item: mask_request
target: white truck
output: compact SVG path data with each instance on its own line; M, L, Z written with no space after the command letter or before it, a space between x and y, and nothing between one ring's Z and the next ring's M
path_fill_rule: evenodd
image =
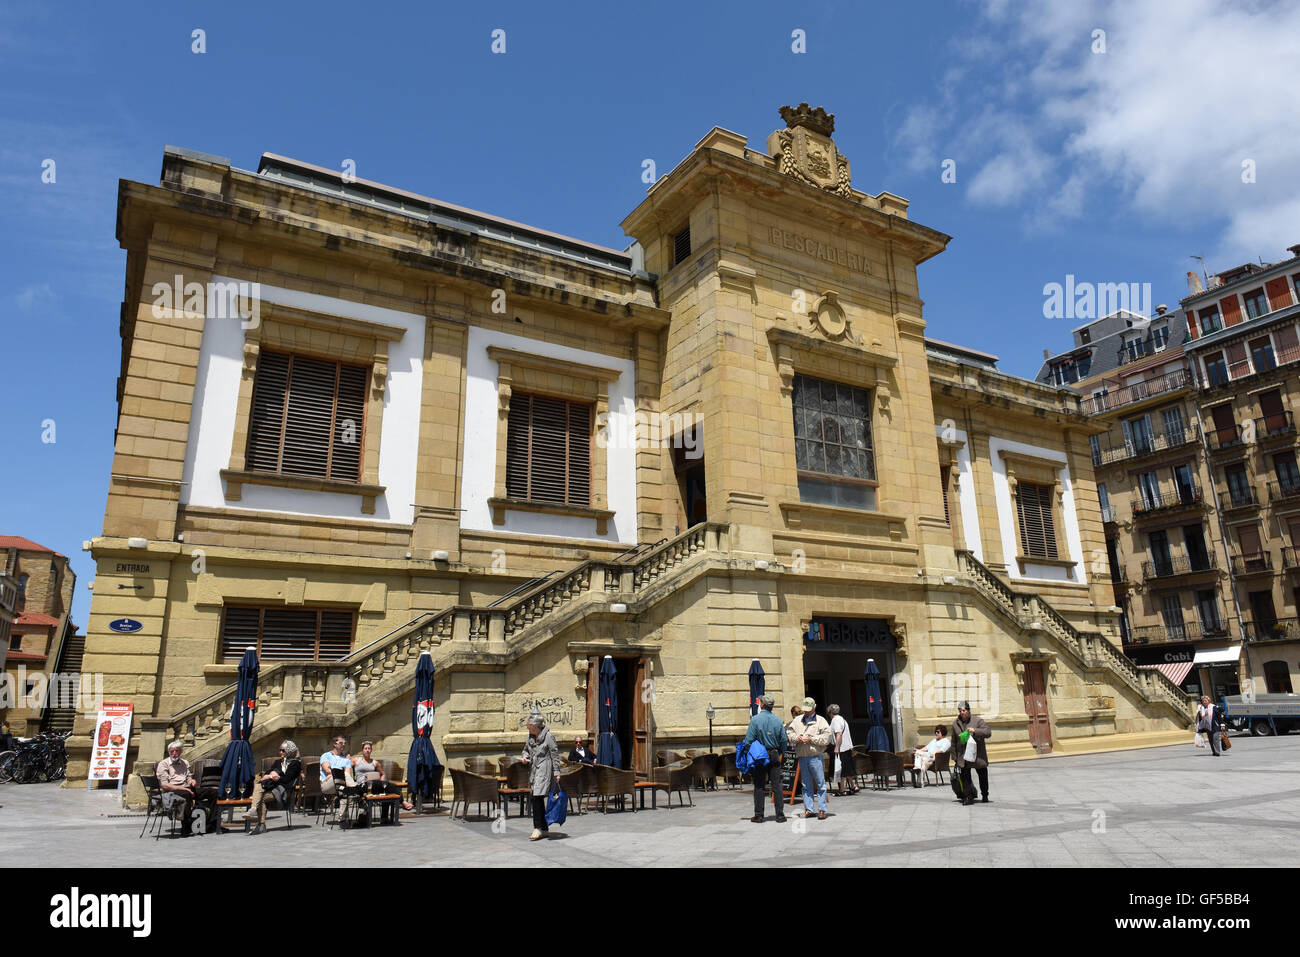
M1225 696L1221 702L1223 719L1228 727L1237 730L1249 729L1253 735L1264 736L1286 733L1294 729L1300 730L1300 695L1292 694L1265 693L1265 694Z

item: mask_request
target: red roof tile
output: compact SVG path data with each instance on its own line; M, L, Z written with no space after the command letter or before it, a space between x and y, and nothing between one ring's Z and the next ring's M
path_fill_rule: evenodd
M9 662L19 661L42 662L48 661L46 655L11 650L7 652L6 659Z
M23 550L43 552L58 555L60 554L51 549L34 542L29 539L19 536L0 535L0 550L12 548Z
M20 612L13 621L14 626L26 625L45 626L47 627L58 625L58 619L41 613L31 612Z

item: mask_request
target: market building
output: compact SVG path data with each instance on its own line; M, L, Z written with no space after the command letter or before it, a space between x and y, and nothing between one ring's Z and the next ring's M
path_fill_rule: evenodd
M527 715L540 710L559 736L596 732L596 670L607 655L616 665L623 754L643 773L657 750L705 743L739 738L749 717L748 670L756 658L783 708L806 694L841 704L856 733L866 732L865 663L874 660L890 690L884 722L894 749L912 744L966 696L990 719L996 756L1141 746L1182 739L1191 704L1162 673L1138 670L1122 652L1109 575L1088 438L1098 432L1075 391L1004 375L991 355L926 338L916 267L944 250L950 237L911 220L906 199L858 191L833 140L834 117L802 103L759 149L723 128L713 128L622 222L630 247L608 249L272 154L247 172L218 157L167 148L159 185L121 181L118 238L127 255L117 441L103 534L91 543L97 568L84 667L105 673L104 697L136 704L139 760L157 761L167 738L182 737L196 758L223 750L237 658L251 644L262 658L254 751L289 733L311 754L335 732L375 739L378 754L401 761L409 747L414 663L427 649L437 665L435 739L443 761L517 751Z

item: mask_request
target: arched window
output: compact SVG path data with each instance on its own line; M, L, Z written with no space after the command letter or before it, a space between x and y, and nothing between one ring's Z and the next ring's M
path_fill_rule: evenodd
M1286 694L1292 693L1292 686L1289 667L1286 661L1274 660L1265 663L1263 667L1267 693Z

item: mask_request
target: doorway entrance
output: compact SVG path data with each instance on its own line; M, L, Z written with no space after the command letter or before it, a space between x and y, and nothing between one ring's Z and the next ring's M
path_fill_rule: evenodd
M804 693L816 700L818 713L825 717L829 704L838 704L847 723L854 745L867 745L869 702L865 673L868 660L873 660L879 672L879 699L882 715L882 726L889 741L889 751L897 751L902 720L893 707L891 691L896 667L894 650L896 642L885 619L847 619L819 618L812 622L804 642ZM782 718L788 721L790 706L799 703L798 697L784 703Z
M707 509L705 475L701 429L696 427L674 440L673 458L683 512L683 529L707 521Z
M619 767L636 771L639 777L647 777L653 764L649 752L651 746L649 728L652 718L649 694L642 693L650 676L650 662L646 656L611 656L615 669L615 688L617 693L616 734L621 752ZM609 764L609 756L600 752L600 668L605 656L590 656L588 661L587 726L596 735L597 761L601 764Z
M1030 743L1039 754L1051 753L1052 748L1051 732L1047 706L1043 661L1038 661L1023 662L1024 672L1024 707L1029 719L1028 729Z

